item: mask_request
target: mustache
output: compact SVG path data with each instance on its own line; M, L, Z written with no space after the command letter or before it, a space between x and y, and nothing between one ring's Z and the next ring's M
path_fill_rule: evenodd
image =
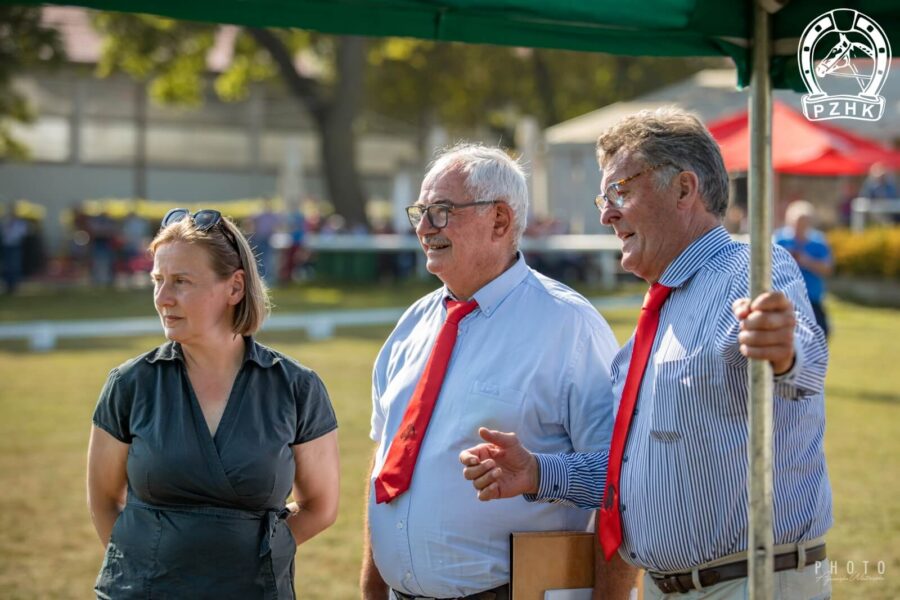
M427 245L431 245L435 243L448 244L450 243L448 239L442 236L436 235L438 236L428 236L423 238L424 243Z

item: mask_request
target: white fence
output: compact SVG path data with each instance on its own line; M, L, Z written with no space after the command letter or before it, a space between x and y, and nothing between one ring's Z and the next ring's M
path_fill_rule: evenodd
M600 282L604 289L614 289L616 282L616 275L620 269L617 258L621 248L621 242L613 235L565 235L554 235L537 238L523 237L520 249L527 253L551 254L589 254L599 262ZM423 277L427 275L421 247L417 238L411 235L387 234L369 235L309 235L305 244L312 250L334 252L415 252L416 272Z
M896 215L900 215L900 199L872 199L861 197L853 199L851 206L851 228L853 231L860 232L864 230L868 222L892 222Z
M27 339L30 350L39 352L52 350L60 338L81 338L126 337L140 335L161 335L161 326L158 318L151 317L117 319L58 321L35 321L0 325L0 340ZM263 331L305 331L309 339L325 339L333 336L337 327L393 325L404 312L405 308L398 308L328 311L299 314L272 315L265 323ZM593 299L592 303L600 310L640 306L641 296L623 297Z

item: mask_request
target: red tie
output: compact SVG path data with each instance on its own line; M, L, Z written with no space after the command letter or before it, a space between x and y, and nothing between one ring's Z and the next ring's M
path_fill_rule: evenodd
M632 354L615 422L610 449L606 485L602 504L599 513L598 534L607 562L622 543L622 530L619 506L619 483L622 459L629 429L641 384L658 327L661 308L672 289L655 282L646 294L635 332Z
M392 442L385 462L374 483L377 503L390 502L409 488L419 451L438 397L457 336L459 322L477 307L477 303L473 300L466 303L448 300L446 319L438 334L435 344L429 356L422 375L413 393L398 430Z

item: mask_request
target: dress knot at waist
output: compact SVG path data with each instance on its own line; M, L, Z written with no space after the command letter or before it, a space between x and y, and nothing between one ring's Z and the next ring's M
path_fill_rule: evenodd
M224 507L200 505L196 506L188 505L156 505L148 503L129 497L126 506L152 511L171 512L194 515L202 517L225 518L263 521L265 525L265 531L261 541L259 555L261 557L266 555L271 551L270 540L275 535L278 524L284 521L291 515L291 511L285 507L278 509L259 510L257 511Z

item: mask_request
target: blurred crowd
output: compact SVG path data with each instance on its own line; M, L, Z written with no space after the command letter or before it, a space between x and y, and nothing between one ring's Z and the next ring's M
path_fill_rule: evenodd
M8 202L0 216L0 268L4 293L14 293L25 278L40 276L53 283L89 283L96 286L143 286L148 284L147 274L153 265L145 249L158 228L159 218L166 207L142 211L117 209L110 211L89 203L73 205L67 214L65 244L57 256L48 257L45 250L42 213L27 202ZM414 251L373 253L368 251L313 253L307 246L307 235L315 234L322 236L412 233L410 228L397 232L386 219L373 220L371 224L349 224L338 214L323 215L321 211L307 208L319 206L314 200L278 206L269 200L254 203L254 210L245 211L236 219L239 227L246 233L257 254L261 272L270 288L314 277L360 282L401 280L414 275L417 257ZM900 200L896 179L884 165L874 164L861 185L843 184L835 221L841 226L851 226L853 199L860 197L876 200ZM587 281L595 276L593 258L583 253L527 254L529 264L548 276L565 281ZM566 221L551 217L531 217L525 235L534 238L570 233ZM746 200L732 203L725 217L725 226L733 233L747 233ZM900 223L899 211L872 215L871 223Z

